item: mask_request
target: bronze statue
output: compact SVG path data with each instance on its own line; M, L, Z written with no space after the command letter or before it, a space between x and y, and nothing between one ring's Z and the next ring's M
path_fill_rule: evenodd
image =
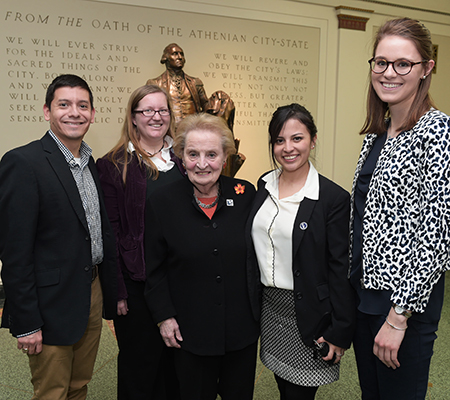
M205 112L224 118L227 122L230 129L233 131L234 118L235 108L232 99L224 91L215 91L208 100L202 80L188 75L182 70L186 62L183 49L175 43L171 43L164 48L160 63L166 65L166 71L156 78L147 80L147 85L154 84L164 88L169 94L172 100L176 126L185 116L196 113ZM245 160L245 155L238 153L239 143L239 139L235 139L236 149L236 154L230 156L227 162L227 166L224 174L230 176L234 176L242 165Z
M176 126L186 116L194 113L198 113L204 111L204 107L208 102L208 98L206 95L202 81L198 78L192 77L183 72L183 68L185 64L185 59L183 49L175 43L170 43L164 50L160 62L166 66L166 71L158 77L147 81L147 85L151 84L155 84L165 89L170 95L173 102Z

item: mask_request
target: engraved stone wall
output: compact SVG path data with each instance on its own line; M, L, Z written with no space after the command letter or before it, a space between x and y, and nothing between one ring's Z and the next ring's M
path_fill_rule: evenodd
M3 124L3 139L0 143L0 156L9 149L41 137L48 127L42 113L46 87L54 77L63 73L73 73L82 76L90 85L93 91L97 118L85 140L93 147L95 157L102 156L115 144L119 136L125 108L131 92L151 78L155 78L165 70L165 66L159 63L163 48L171 42L176 42L184 49L186 60L185 72L202 79L208 96L216 90L223 90L231 96L236 105L235 136L241 139L241 150L248 158L238 175L254 181L269 165L267 150L267 126L273 112L278 106L295 102L303 104L316 116L318 97L318 82L320 30L316 28L217 16L76 0L49 0L45 2L30 0L3 0L0 6L2 18L0 48L1 57L0 82L1 120Z

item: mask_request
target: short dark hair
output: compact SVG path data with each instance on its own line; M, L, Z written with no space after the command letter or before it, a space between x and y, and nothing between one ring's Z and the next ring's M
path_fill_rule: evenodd
M279 107L273 114L272 118L269 124L269 147L273 164L276 167L278 164L274 155L273 147L285 123L291 119L295 119L304 124L308 130L312 141L317 135L317 128L310 112L304 107L296 103L292 103L292 104Z
M89 86L85 80L80 77L76 75L70 74L63 74L55 78L49 86L46 93L45 104L50 110L51 106L51 102L53 101L55 92L58 89L64 87L79 87L88 91L90 100L90 104L93 109L93 95L91 90Z

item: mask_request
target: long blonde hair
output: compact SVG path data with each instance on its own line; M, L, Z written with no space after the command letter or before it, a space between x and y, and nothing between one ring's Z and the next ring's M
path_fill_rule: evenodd
M151 160L150 156L144 151L139 141L139 132L133 122L133 114L139 102L147 95L155 93L162 93L165 95L170 113L170 124L166 135L173 137L174 125L173 107L170 97L164 89L156 85L144 85L135 90L131 95L127 106L125 118L122 129L120 139L116 145L106 156L121 172L123 183L126 183L127 170L128 166L132 159L132 155L127 151L129 142L132 143L138 155L137 159L140 165L144 164L150 177L155 180L158 178L159 172L156 166Z

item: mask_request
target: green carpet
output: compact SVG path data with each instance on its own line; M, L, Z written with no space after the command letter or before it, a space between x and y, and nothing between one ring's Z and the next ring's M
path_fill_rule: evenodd
M30 399L32 395L32 388L26 355L16 348L16 341L6 329L0 329L0 400L23 400ZM447 272L446 293L443 311L438 333L438 338L435 343L435 351L431 365L429 389L426 400L450 400L450 372L449 368L450 350L448 344L450 340L450 274ZM116 400L116 378L117 356L118 350L114 335L107 322L105 320L103 329L99 352L96 362L93 378L89 385L88 400ZM353 351L349 349L343 359L341 369L341 377L339 381L320 388L316 397L317 400L355 400L360 399L360 393ZM273 375L258 361L256 375L254 400L275 400L279 398Z

